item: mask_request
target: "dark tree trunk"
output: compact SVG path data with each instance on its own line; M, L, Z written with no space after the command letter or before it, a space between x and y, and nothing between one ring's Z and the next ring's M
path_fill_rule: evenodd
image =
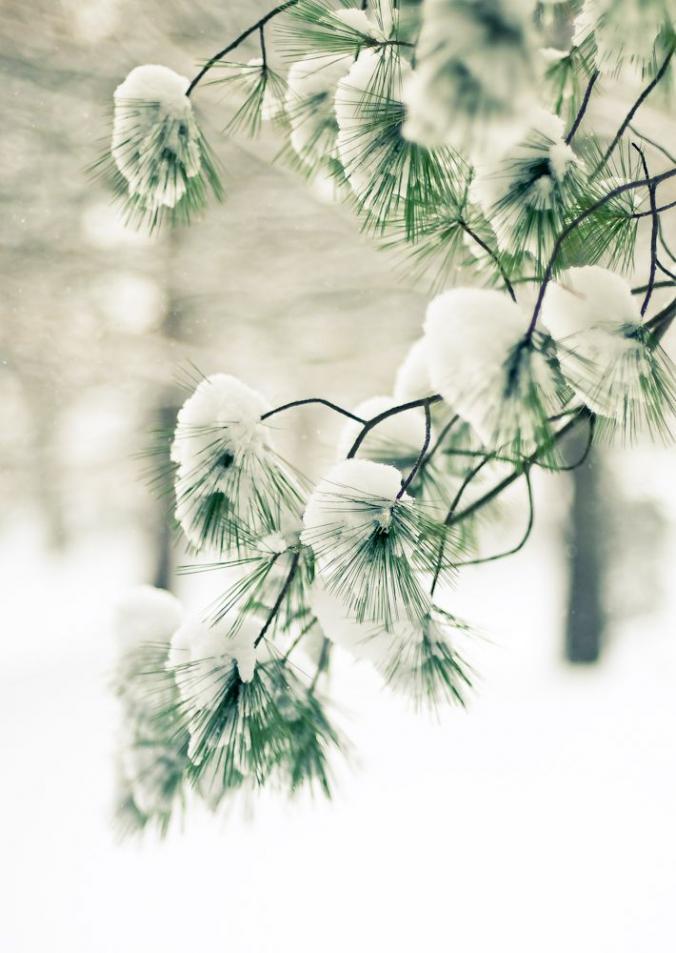
M569 528L569 592L565 642L566 659L573 663L589 664L598 661L602 647L605 622L603 603L604 555L604 518L601 494L601 468L597 456L593 453L587 462L572 472L573 494ZM572 442L570 452L575 455L584 449L584 436Z

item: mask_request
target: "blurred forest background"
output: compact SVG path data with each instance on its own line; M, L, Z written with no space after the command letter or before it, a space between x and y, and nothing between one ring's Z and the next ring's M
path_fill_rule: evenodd
M274 158L279 146L272 131L254 142L222 134L234 108L219 88L204 87L195 99L225 173L226 200L192 227L150 239L123 228L106 187L86 172L107 146L113 89L134 65L161 62L186 75L269 5L263 2L80 0L2 0L3 161L0 174L3 292L0 307L0 490L0 538L9 657L2 690L8 727L5 761L14 765L6 838L18 887L45 863L49 878L73 877L75 900L38 892L65 951L122 949L96 931L111 907L85 883L105 866L107 761L112 745L113 704L105 699L109 607L121 586L148 581L189 591L177 578L166 504L153 496L145 476L153 431L171 426L188 366L233 372L277 402L318 393L348 405L375 393L388 393L396 366L419 333L428 294L410 283L400 262L361 235L348 210L333 206ZM555 922L564 909L536 889L537 870L557 866L552 888L574 891L573 921L588 923L581 953L624 950L620 936L641 937L641 949L667 950L661 939L672 926L673 844L674 763L672 677L676 672L676 592L676 464L672 450L646 447L600 451L573 476L538 477L537 531L531 546L511 563L471 572L458 597L468 617L479 617L493 641L484 673L488 700L452 731L467 780L450 779L451 754L439 776L430 773L436 745L453 746L441 728L413 727L390 706L378 715L366 699L372 686L362 674L346 676L347 707L366 713L365 772L372 775L354 789L362 809L359 818L322 809L308 827L297 818L282 836L277 813L266 817L253 855L283 879L285 865L303 875L288 853L335 822L324 847L338 867L322 876L341 880L342 836L360 833L374 878L389 855L384 824L419 813L423 799L443 812L445 783L459 784L455 806L468 835L447 829L441 839L472 860L463 953L490 948L477 890L514 932L521 924L509 902L510 852L525 850L522 873L542 908L516 951L568 949L576 934L566 931L542 945L538 924ZM133 907L139 934L127 950L186 949L188 926L156 933L129 898L137 877L155 877L150 907L161 917L161 887L170 888L156 861L115 861L109 875ZM286 436L312 476L332 457L333 421L304 408ZM561 864L533 837L521 842L533 814L529 778L546 802L555 796ZM274 922L291 887L266 906L265 924L240 943L237 950L310 950L301 941L274 943ZM626 890L640 911L609 925L625 884L615 867L614 835L626 837L636 876ZM17 902L9 919L9 952L38 949L29 899ZM674 144L676 123L654 98L636 123L640 131ZM206 828L174 857L211 871L219 856ZM419 939L413 925L426 900L421 886L406 918L384 935L393 951ZM591 112L600 129L614 130L626 97L610 87ZM420 819L427 846L406 836L399 862L426 863L436 828ZM518 492L506 499L500 538L517 538L525 515ZM606 860L581 871L586 848L599 832ZM566 674L559 660L594 662L603 649L603 668ZM313 929L330 909L309 887ZM366 906L358 908L373 943L383 936ZM626 815L647 825L645 841L623 828ZM384 873L375 896L386 904L396 884ZM98 731L64 752L87 718ZM204 943L231 936L219 923L204 928ZM400 791L381 815L395 763ZM277 837L284 861L272 861L263 837ZM485 792L494 782L504 799L497 813ZM494 814L487 834L478 837L480 809ZM551 836L547 812L538 801L537 822ZM242 849L253 849L238 827L233 840ZM427 948L447 948L432 930ZM485 881L496 849L503 859ZM597 778L594 766L603 758L610 767ZM665 219L667 240L676 246L676 233ZM525 746L514 750L510 724ZM676 331L664 343L674 358ZM626 785L621 809L610 803ZM200 908L196 891L185 910ZM409 762L404 781L399 758Z

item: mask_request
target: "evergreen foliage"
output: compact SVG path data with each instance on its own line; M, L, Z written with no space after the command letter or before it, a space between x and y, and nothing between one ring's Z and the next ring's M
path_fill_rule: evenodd
M535 519L531 472L535 466L554 472L582 465L596 440L671 439L676 402L676 372L661 343L676 315L675 300L656 310L653 293L676 284L661 221L675 208L665 186L676 174L669 149L634 132L633 118L656 88L669 96L675 35L664 0L598 0L548 6L519 0L426 0L412 12L389 0L286 0L208 60L190 83L162 67L139 67L118 90L112 147L108 160L128 221L151 228L186 220L220 189L216 169L192 110L201 82L219 82L238 100L226 132L256 134L271 120L282 140L280 155L310 179L329 176L361 226L397 254L404 272L432 289L423 338L412 347L393 383L393 397L371 397L352 411L319 396L274 406L241 381L223 374L200 380L180 412L170 451L175 514L195 561L184 571L209 571L225 577L222 594L195 622L172 628L160 646L147 617L148 636L122 657L116 680L127 726L117 818L125 831L142 829L152 822L163 832L189 790L215 808L232 792L270 786L293 793L304 788L332 792L330 757L347 747L325 700L334 645L375 668L386 684L422 708L464 702L475 678L464 651L476 635L452 613L453 579L462 566L502 558L525 546ZM344 418L335 465L315 485L308 483L273 445L274 417L310 403ZM629 67L638 67L644 82L614 135L604 137L590 127L587 107ZM498 515L502 492L523 479L529 498L524 537L505 553L483 555L484 536ZM567 433L586 424L589 442L580 460L567 461L560 448ZM550 30L577 16L568 49L552 50ZM228 58L247 38L258 36L260 56L243 63ZM278 63L271 65L265 32L276 31ZM637 272L642 283L633 290L624 276Z

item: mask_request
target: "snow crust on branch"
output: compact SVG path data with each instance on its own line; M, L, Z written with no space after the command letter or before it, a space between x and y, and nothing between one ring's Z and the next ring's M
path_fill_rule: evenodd
M381 144L382 130L376 127L370 136L369 127L377 117L377 109L401 100L402 84L411 69L405 61L401 61L397 70L385 70L381 54L377 50L366 49L361 52L346 75L341 78L337 85L335 97L335 113L339 129L337 140L338 155L350 185L355 193L368 207L375 172L386 174L388 170L379 168L385 152ZM403 179L398 186L402 188L407 184Z
M333 17L349 27L365 36L378 41L385 41L391 37L396 19L396 11L391 0L373 0L372 7L376 9L365 10L353 7L333 11Z
M600 266L584 266L566 270L548 286L543 303L543 318L553 336L559 340L591 329L605 326L609 330L616 330L624 324L639 323L641 319L638 305L629 285L623 277Z
M405 619L397 621L388 629L376 623L367 621L359 622L350 614L348 609L337 596L331 593L320 581L316 581L310 593L310 605L326 637L356 659L370 662L381 674L385 674L393 658L400 654L410 642L419 643L423 637L422 626Z
M484 417L487 409L477 398L478 391L482 389L487 381L498 376L509 352L524 335L527 322L521 309L503 292L482 289L460 288L447 291L434 298L427 309L424 327L430 377L434 389L490 443L490 434L486 434Z
M635 381L625 380L623 392L617 386L612 394L604 384L607 369L629 357L641 347L636 341L624 335L623 330L641 323L639 306L627 282L619 275L599 266L586 266L566 270L548 287L543 303L542 316L555 339L559 342L559 362L580 396L595 413L612 416L621 403L634 391ZM580 357L587 365L586 373L580 363Z

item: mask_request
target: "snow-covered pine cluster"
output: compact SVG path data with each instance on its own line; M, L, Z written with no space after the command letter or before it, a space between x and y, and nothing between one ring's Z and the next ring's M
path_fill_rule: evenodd
M676 401L675 368L660 344L676 315L676 298L656 310L655 289L676 286L673 256L663 236L662 219L674 206L666 190L676 171L669 150L635 130L646 98L669 94L675 38L669 0L425 0L421 5L382 0L288 0L268 12L204 64L191 82L163 66L138 66L116 90L111 154L116 187L132 221L154 228L164 221L185 221L220 189L216 167L193 110L193 96L203 81L226 83L239 102L229 129L253 133L270 121L283 141L280 155L337 201L349 202L365 230L402 255L414 278L427 280L431 296L419 340L409 349L387 395L373 395L351 409L319 395L272 407L264 395L226 372L201 379L180 410L170 449L176 518L197 568L218 572L229 581L215 605L189 613L166 593L144 588L130 595L117 618L121 650L116 682L126 716L120 765L120 817L130 829L166 823L189 789L215 808L232 792L271 785L291 793L308 786L331 793L331 753L345 747L327 704L328 678L333 651L344 651L374 668L390 688L422 707L464 701L473 681L465 650L473 630L453 613L453 578L464 566L507 556L524 546L534 522L531 470L571 468L583 462L596 439L670 438ZM303 477L301 461L284 460L274 436L282 414L290 424L297 407L309 404L343 419L333 464L314 485ZM476 525L508 486L523 479L529 508L522 538L505 553L485 553ZM590 129L589 102L629 73L643 85L612 137ZM583 426L589 435L584 455L571 463L561 452L563 437ZM249 37L260 44L259 55L238 63L232 55ZM550 41L568 23L570 42L563 50ZM644 251L636 242L642 225L648 237Z

